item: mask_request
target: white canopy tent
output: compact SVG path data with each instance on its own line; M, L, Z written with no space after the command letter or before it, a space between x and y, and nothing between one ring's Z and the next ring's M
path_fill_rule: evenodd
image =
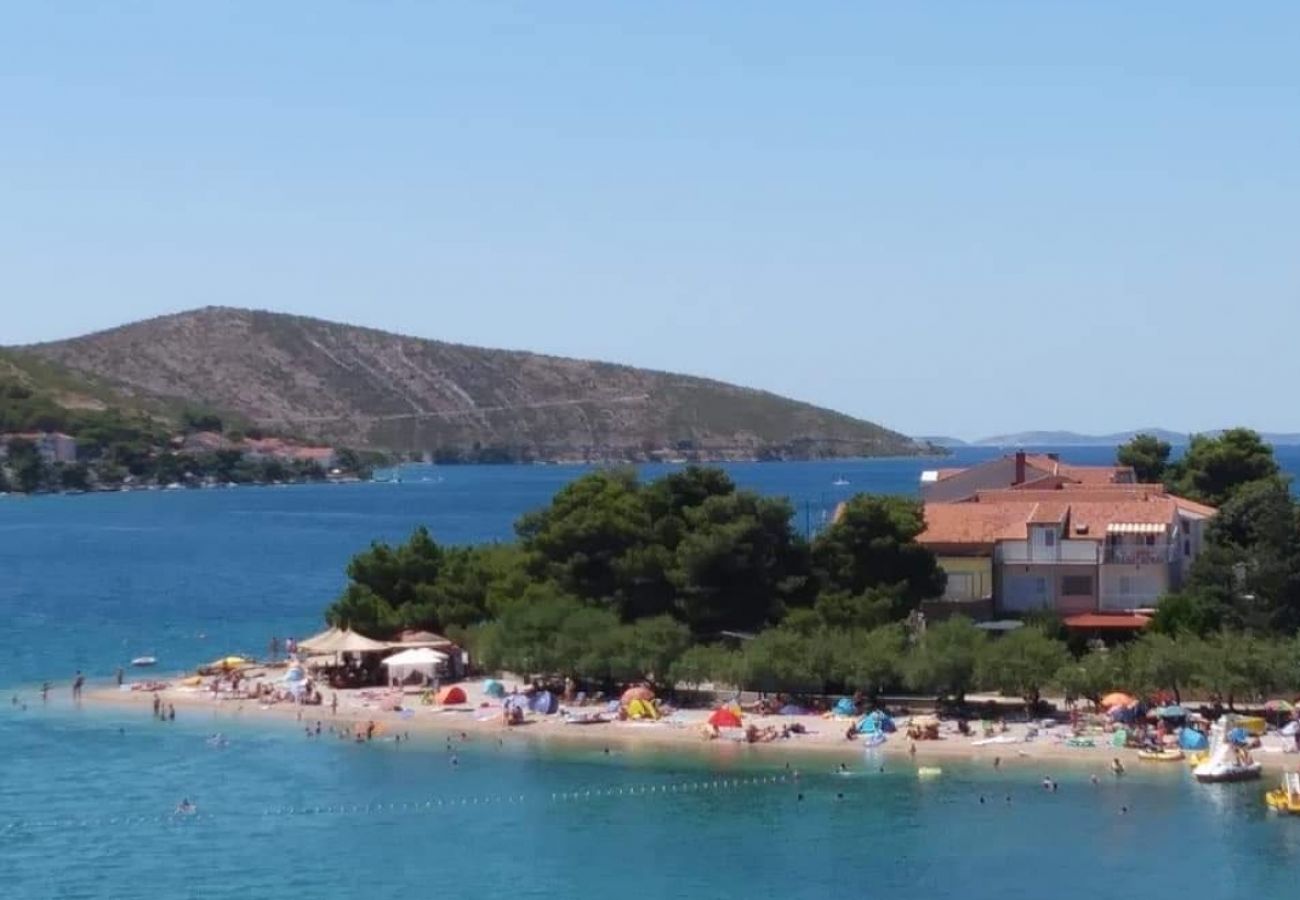
M431 680L435 677L437 666L450 660L448 654L428 648L418 648L399 652L385 659L382 664L388 669L390 678L396 678L403 682L413 672L420 672Z

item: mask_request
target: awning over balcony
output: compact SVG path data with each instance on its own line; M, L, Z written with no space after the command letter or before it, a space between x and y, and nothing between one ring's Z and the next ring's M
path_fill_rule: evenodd
M1084 629L1103 629L1138 630L1146 628L1152 620L1149 616L1134 614L1109 614L1087 613L1067 617L1062 621L1067 628Z
M1131 523L1115 522L1107 525L1107 534L1164 534L1167 527L1165 523Z

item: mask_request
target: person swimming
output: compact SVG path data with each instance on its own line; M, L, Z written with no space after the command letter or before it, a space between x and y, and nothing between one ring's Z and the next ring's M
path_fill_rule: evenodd
M188 798L183 798L177 806L175 812L179 815L191 815L197 812L197 806L191 802Z
M1121 776L1125 774L1125 768L1119 757L1112 758L1111 767L1112 773L1116 776Z

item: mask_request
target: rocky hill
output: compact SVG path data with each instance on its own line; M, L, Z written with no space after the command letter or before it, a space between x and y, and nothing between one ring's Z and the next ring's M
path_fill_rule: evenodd
M914 454L927 449L907 437L874 424L772 394L710 380L605 363L443 343L296 316L228 308L207 308L136 323L66 341L10 349L15 357L32 356L86 376L143 407L161 411L185 405L207 407L264 428L335 444L406 451L432 451L443 459L641 459L671 457L711 459L836 457Z

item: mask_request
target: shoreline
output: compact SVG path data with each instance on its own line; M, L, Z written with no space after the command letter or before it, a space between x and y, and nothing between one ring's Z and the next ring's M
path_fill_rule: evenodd
M851 720L819 716L745 716L746 725L769 726L802 725L807 733L769 742L752 743L738 739L740 729L724 729L722 737L707 741L702 735L712 709L680 709L658 722L609 722L581 725L566 724L561 715L529 715L524 725L506 726L501 720L501 705L483 696L478 682L461 683L471 702L455 707L424 706L414 694L403 695L404 711L383 710L375 698L384 691L340 690L338 714L331 714L329 704L308 707L289 703L266 704L252 699L214 699L208 689L171 686L157 692L161 702L174 706L180 719L192 723L199 713L212 721L314 730L319 721L322 739L340 740L340 734L354 734L374 721L377 741L396 737L416 743L431 743L440 739L505 742L611 751L688 751L709 757L787 763L806 758L848 763L870 755L874 759L925 767L939 766L946 762L1009 768L1056 766L1083 767L1108 777L1111 759L1118 758L1130 772L1186 771L1187 762L1149 762L1139 759L1137 749L1112 747L1098 734L1094 748L1067 747L1058 728L1026 741L1027 723L1012 723L1000 743L976 743L979 739L944 733L940 739L911 742L901 730L888 736L884 744L868 748L862 739L846 740L845 732ZM92 686L82 699L85 706L152 714L153 690L129 690L130 682L123 688ZM1266 747L1254 754L1269 776L1298 767L1300 755Z

